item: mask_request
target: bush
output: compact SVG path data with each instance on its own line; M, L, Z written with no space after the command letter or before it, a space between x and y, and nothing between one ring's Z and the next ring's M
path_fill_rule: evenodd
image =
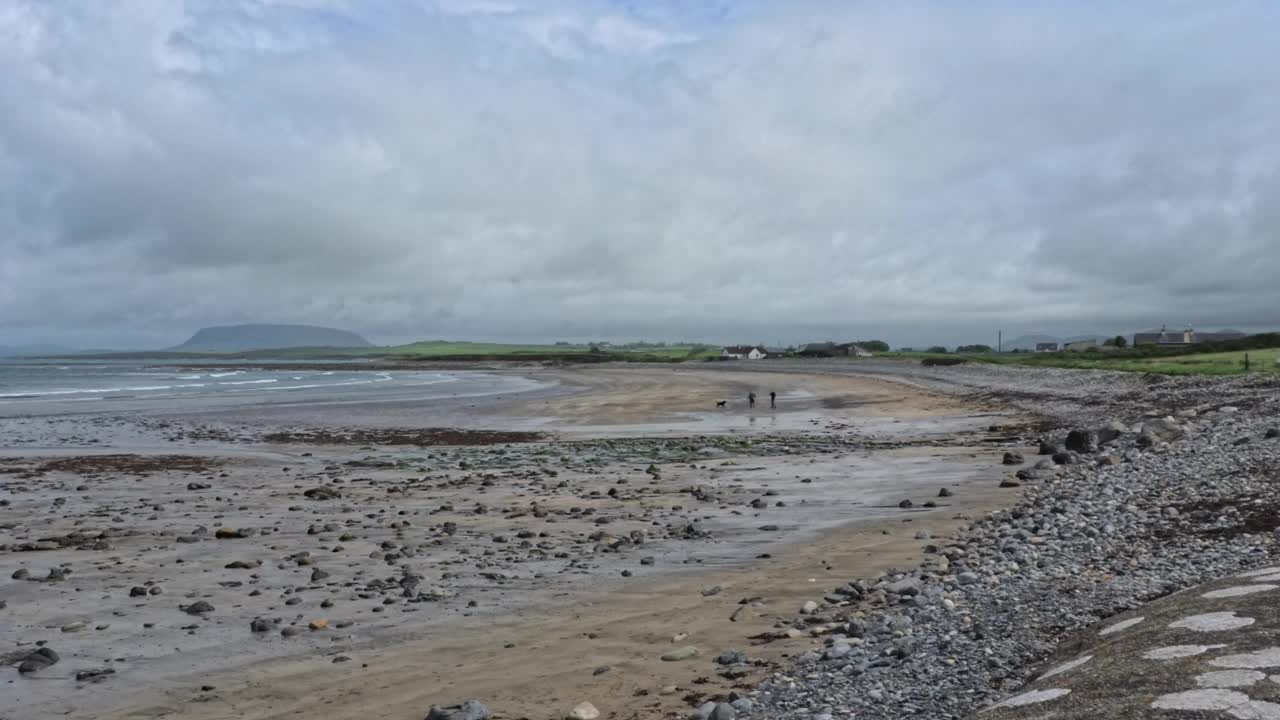
M961 353L981 354L994 352L994 349L989 346L982 344L976 344L972 345L966 345L957 347L956 352Z
M946 348L941 346L932 346L926 351L930 353L944 354L948 352Z
M952 366L966 363L968 361L964 358L952 357L947 358L926 358L922 360L922 365L927 366Z
M886 342L878 340L867 340L865 341L856 341L856 344L871 352L886 352L890 351L890 347Z

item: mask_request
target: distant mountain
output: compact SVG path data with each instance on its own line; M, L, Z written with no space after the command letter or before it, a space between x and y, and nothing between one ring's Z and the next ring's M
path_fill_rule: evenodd
M354 333L343 330L316 326L283 324L244 324L242 325L209 327L201 329L183 344L169 350L177 352L236 352L252 350L300 347L371 347L372 343Z

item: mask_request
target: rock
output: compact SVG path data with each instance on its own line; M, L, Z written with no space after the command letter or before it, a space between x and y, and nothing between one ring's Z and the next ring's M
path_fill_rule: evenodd
M999 485L1000 488L1011 488L1020 487L1022 483L1018 480L1013 478L1004 478Z
M260 565L260 563L250 563L252 562L237 560L239 561L234 561L225 565L225 569L254 569Z
M944 487L939 490L937 497L951 497L954 493L949 489Z
M735 720L737 716L737 712L733 705L726 703L717 703L712 711L708 716L708 720Z
M1280 438L1280 428L1273 428L1266 429L1264 436L1267 439L1273 439Z
M207 489L211 489L211 484L205 483L193 482L189 482L186 487L188 491L193 491Z
M278 624L274 621L262 618L257 618L252 621L250 626L252 632L257 633L269 632L274 629Z
M1096 436L1099 446L1104 446L1121 438L1129 432L1129 427L1118 421L1113 421L1095 431Z
M215 533L215 537L218 539L240 539L249 537L253 532L242 529L219 528Z
M912 596L919 594L921 587L921 581L917 578L909 577L886 585L885 589L887 592L899 595Z
M721 665L727 665L744 664L748 662L748 658L743 652L735 650L728 650L719 654L716 659L716 662Z
M491 719L491 713L483 704L476 700L468 700L459 705L447 706L432 706L426 716L425 720L487 720Z
M1121 458L1115 455L1107 455L1102 457L1098 460L1098 464L1102 466L1112 466L1120 464Z
M921 529L917 531L913 537L917 540L923 540L930 539L930 534L928 530Z
M1055 444L1045 441L1041 441L1039 444L1038 455L1054 455L1061 451L1061 448Z
M322 486L305 490L304 496L313 500L328 500L341 498L341 494L337 489L326 486Z
M74 622L61 626L61 632L70 633L78 632L83 629L88 625L84 622Z
M1141 436L1157 441L1162 442L1172 442L1181 438L1184 433L1183 428L1171 418L1162 418L1149 420L1143 423L1141 430Z
M310 578L310 582L315 583L330 577L330 573L326 571L317 568L313 570Z
M718 585L712 587L703 589L700 594L704 597L709 597L717 595L721 592L722 588Z
M148 595L148 591L146 587L136 586L131 588L129 593L130 597L144 597Z
M26 580L30 578L30 573L28 569L24 568L20 568L12 573L11 578L15 580Z
M329 621L326 619L317 619L309 622L308 627L311 631L315 631L327 629L329 625Z
M909 509L913 507L913 502L909 499L904 499L897 505L903 509Z
M567 720L595 720L600 717L600 713L594 705L589 702L582 702L569 711L565 718Z
M1010 451L1004 453L1002 461L1003 465L1018 465L1025 462L1023 455L1018 452Z
M692 712L689 717L693 720L709 720L710 716L716 710L717 703L713 702L706 702L701 705Z
M185 606L179 606L179 609L191 615L197 615L214 611L214 607L209 603L205 601L196 601L198 602Z
M1098 448L1098 438L1095 432L1087 430L1076 429L1069 432L1064 444L1066 449L1070 451L1085 454L1096 452Z
M75 680L81 682L89 681L94 682L100 681L111 675L115 674L115 670L108 668L100 668L96 669L77 671L75 675Z
M18 669L21 674L30 674L51 666L59 662L60 658L57 653L50 648L46 647L41 647L28 654L24 657L19 665Z
M660 659L667 662L679 662L697 657L700 653L699 649L694 646L685 646L662 655Z
M805 602L800 609L800 614L806 615L814 613L818 610L819 606L815 601L810 600Z

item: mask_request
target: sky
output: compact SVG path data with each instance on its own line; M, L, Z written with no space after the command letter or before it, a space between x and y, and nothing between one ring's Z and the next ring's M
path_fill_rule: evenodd
M1176 326L1280 330L1280 42L1280 3L1256 0L878 2L790 0L0 0L0 344L57 343L80 347L139 348L175 345L200 326L245 322L301 322L347 328L382 344L432 338L500 340L645 339L772 342L881 337L895 344L994 342L995 334L1105 332Z

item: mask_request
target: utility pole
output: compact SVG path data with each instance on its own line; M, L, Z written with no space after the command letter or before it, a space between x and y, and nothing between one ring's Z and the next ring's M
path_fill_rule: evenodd
M998 330L998 353L1002 352L1002 330Z

